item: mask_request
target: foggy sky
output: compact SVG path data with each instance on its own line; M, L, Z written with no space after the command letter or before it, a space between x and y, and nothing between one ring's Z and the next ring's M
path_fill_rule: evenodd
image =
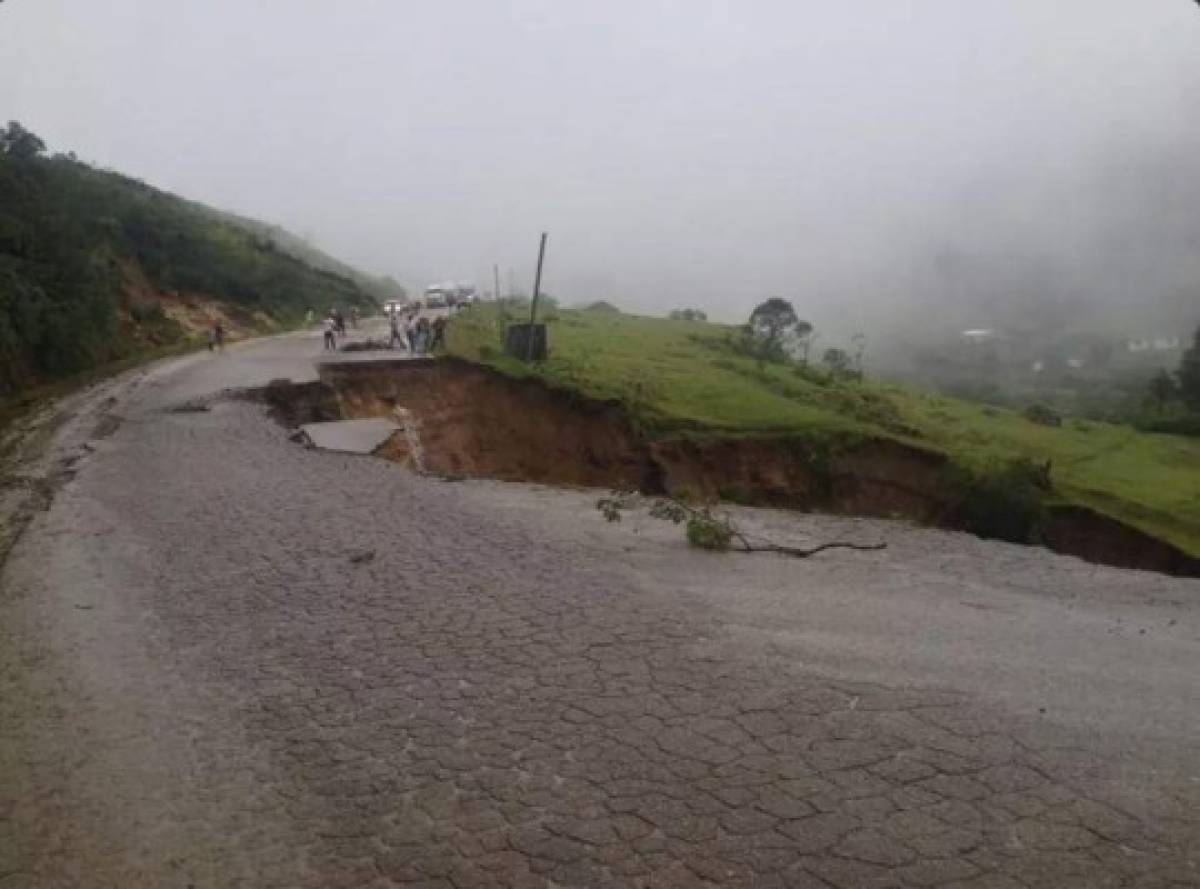
M948 301L977 323L1018 299L1082 300L1119 307L1200 305L1200 11L1190 0L759 0L511 0L343 0L10 0L0 4L0 119L18 119L57 148L207 203L282 224L346 260L419 289L433 280L471 280L489 289L493 261L528 291L538 232L551 232L546 287L570 303L601 298L653 313L692 304L731 321L770 294L788 297L820 327L870 330L882 318L913 317Z

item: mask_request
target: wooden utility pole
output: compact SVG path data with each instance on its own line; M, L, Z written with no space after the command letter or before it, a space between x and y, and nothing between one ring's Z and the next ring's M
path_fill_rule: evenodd
M541 236L533 292L531 302L531 311L528 331L527 352L527 361L532 361L534 350L534 326L536 319L537 308L540 291L540 287L544 257L547 239L547 233L543 232Z
M500 285L500 279L499 275L498 264L493 264L494 282L493 298L497 301L501 300Z

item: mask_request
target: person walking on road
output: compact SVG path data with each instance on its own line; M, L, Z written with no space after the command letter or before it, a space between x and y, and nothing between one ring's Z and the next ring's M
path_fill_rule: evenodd
M327 316L324 322L324 350L331 351L336 351L336 322L332 314Z
M418 349L421 354L425 354L428 352L430 343L430 323L428 317L422 316L417 321L417 338Z
M433 320L430 328L431 332L431 340L428 348L432 352L444 347L445 343L445 335L447 324L445 316L439 316Z
M405 333L409 348L409 352L413 355L417 354L417 323L415 314L410 314L405 321Z
M406 336L402 334L402 330L403 320L398 312L392 312L389 317L390 325L390 330L389 349L395 348L395 345L398 341L402 350L406 350Z
M225 338L225 330L221 321L217 320L214 324L210 334L209 347L210 351L216 350L223 351Z

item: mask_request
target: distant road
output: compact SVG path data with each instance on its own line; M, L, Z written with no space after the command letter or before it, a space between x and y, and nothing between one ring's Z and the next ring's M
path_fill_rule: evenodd
M319 331L236 345L220 355L196 354L132 373L76 397L25 482L56 492L9 555L0 583L0 887L440 886L1067 887L1199 885L1200 795L1200 585L894 523L745 510L747 525L786 539L887 539L884 553L828 553L807 561L691 552L675 527L639 517L609 527L591 509L595 493L414 477L383 461L302 449L255 404L216 394L284 377L313 380L322 345Z

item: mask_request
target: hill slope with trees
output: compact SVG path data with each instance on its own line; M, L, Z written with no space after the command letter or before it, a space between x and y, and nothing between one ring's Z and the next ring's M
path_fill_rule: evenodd
M67 154L49 155L42 140L15 122L0 130L0 399L29 387L187 342L215 319L240 332L265 332L300 320L307 310L322 311L331 305L372 307L388 286L320 253L277 227L237 217L183 199L117 173L96 169Z

